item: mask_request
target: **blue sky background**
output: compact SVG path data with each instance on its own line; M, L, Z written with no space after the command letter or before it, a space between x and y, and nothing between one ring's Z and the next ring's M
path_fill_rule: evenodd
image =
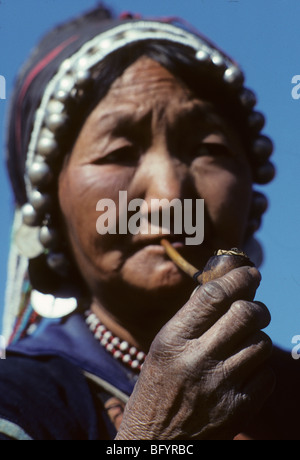
M267 124L264 132L273 138L276 148L273 158L278 171L276 179L272 184L262 188L270 200L270 206L258 235L264 246L266 257L261 270L263 279L256 297L268 305L272 315L272 322L267 330L275 343L290 350L292 337L300 334L300 206L299 193L300 155L300 100L294 100L291 95L293 75L300 75L300 4L299 0L113 0L105 2L117 12L130 11L147 16L181 16L220 46L240 63L246 74L246 84L255 90L259 102L257 108L267 114ZM17 70L41 35L55 24L94 6L98 2L90 0L0 0L0 75L5 76L7 100L0 100L0 146L4 153L5 115ZM3 160L0 162L0 190L1 196L0 219L0 304L3 305L6 277L6 268L10 236L10 228L13 212L11 195Z

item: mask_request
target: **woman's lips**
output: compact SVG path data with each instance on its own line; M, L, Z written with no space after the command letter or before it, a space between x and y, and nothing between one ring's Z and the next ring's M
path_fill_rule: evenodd
M176 242L171 242L172 246L177 249L178 248L186 247L185 246L185 244L183 242L179 241L174 241Z
M178 250L179 254L194 266L199 268L199 270L203 267L208 259L214 252L209 245L205 244L194 246L185 244L185 236L179 235L179 239L177 235L160 235L160 237L151 239L141 239L133 241L127 254L126 258L141 256L144 258L151 258L154 256L160 256L164 262L170 262L170 265L176 265L167 253L165 248L161 244L161 240L164 239L168 240L175 249Z
M159 254L166 254L165 248L160 244L160 240L155 240L155 243L154 241L150 241L140 242L136 245L134 252L137 252L141 250L145 250L148 252ZM182 241L170 241L170 242L175 249L180 249L186 246L185 245Z

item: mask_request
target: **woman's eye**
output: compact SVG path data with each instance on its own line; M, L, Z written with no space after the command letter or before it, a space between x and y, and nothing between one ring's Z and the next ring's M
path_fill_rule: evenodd
M125 146L115 150L101 158L96 162L99 164L118 164L123 165L130 166L138 161L139 157L139 153L138 150L131 146Z
M208 144L203 144L196 148L195 155L196 156L200 157L201 156L231 156L231 153L227 146L223 144L215 143L206 143Z

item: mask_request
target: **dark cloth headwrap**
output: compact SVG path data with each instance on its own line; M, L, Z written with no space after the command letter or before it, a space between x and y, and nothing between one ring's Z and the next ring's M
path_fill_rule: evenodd
M21 71L16 83L11 103L9 117L6 161L17 205L22 205L27 201L24 182L25 164L28 146L36 111L39 105L46 86L56 72L62 62L77 51L85 43L96 35L101 33L122 22L112 18L109 11L105 9L98 9L88 14L56 28L46 35L35 49Z

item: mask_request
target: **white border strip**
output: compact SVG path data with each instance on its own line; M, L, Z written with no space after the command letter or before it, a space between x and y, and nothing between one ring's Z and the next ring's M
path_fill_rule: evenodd
M1 433L15 440L26 441L33 440L21 427L14 423L5 419L1 418L0 421L0 433Z
M116 397L126 404L130 397L109 383L97 376L93 374L86 371L82 371L85 377L98 385L106 391L110 393L114 396Z

